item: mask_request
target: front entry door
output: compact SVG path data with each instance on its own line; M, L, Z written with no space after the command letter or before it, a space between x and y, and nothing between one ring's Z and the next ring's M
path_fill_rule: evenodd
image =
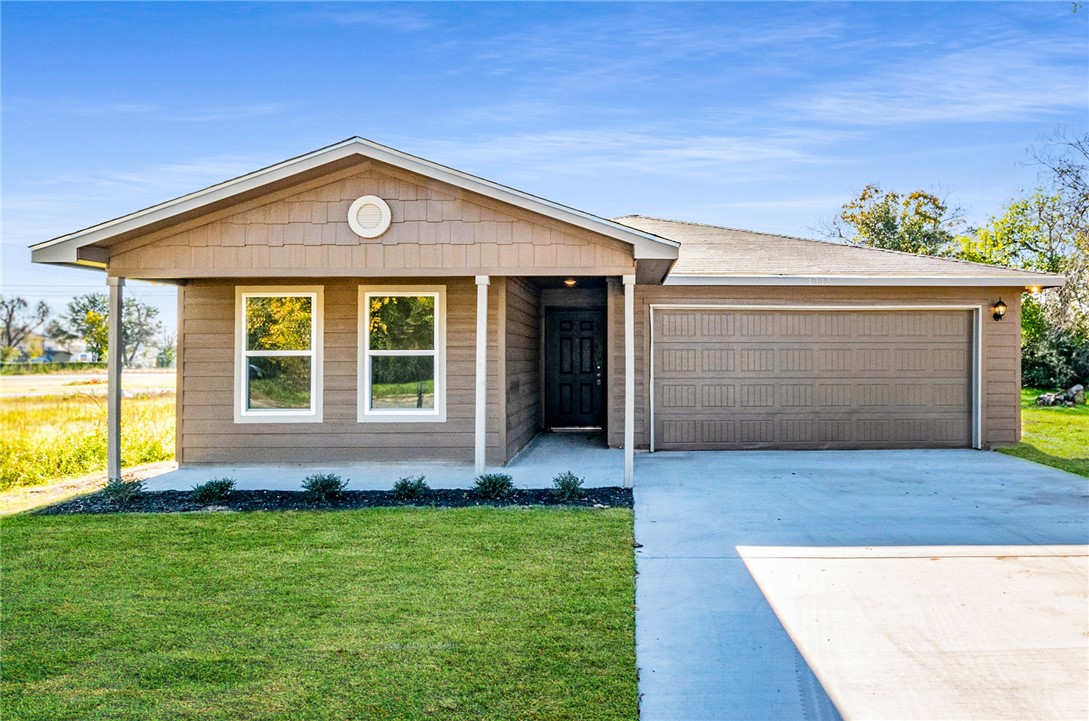
M605 392L604 312L599 310L551 309L546 311L545 362L546 423L549 428L600 428L604 426Z

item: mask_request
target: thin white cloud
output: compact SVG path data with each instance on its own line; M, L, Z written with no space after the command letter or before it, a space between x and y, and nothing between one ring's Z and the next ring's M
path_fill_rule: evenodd
M501 182L520 182L529 178L600 175L615 171L639 173L650 176L699 179L725 183L758 177L774 177L792 164L814 164L828 161L821 148L843 136L826 131L780 131L749 135L684 134L676 131L664 132L624 129L610 129L530 132L426 143L419 153L427 157L442 158L446 163L485 175L503 169L506 179ZM511 178L511 169L516 169L517 178Z
M302 15L304 21L329 23L350 26L369 26L390 29L401 32L414 33L432 29L435 23L425 13L403 9L387 4L383 4L371 9L348 9L354 7L343 5L334 12Z
M212 157L184 163L163 164L127 170L103 170L57 176L43 182L33 183L25 182L5 189L2 201L4 227L3 246L23 247L139 210L249 172L269 164L269 157L238 156Z
M203 107L179 107L160 103L129 101L83 101L75 99L44 99L29 97L5 98L5 115L29 115L70 116L82 118L106 118L116 116L127 118L138 116L141 122L159 121L168 122L218 122L259 117L277 114L289 110L292 104L285 102L263 102Z
M925 122L992 122L1030 120L1085 108L1089 103L1083 46L1076 57L1071 50L1054 43L1024 43L954 50L920 61L876 68L849 80L817 85L803 98L792 98L782 103L815 120L846 125L890 125Z

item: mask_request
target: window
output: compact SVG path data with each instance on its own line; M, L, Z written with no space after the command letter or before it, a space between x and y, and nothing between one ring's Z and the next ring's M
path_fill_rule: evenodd
M445 422L445 287L396 286L392 287L359 287L359 305L360 311L359 398L358 417L361 422Z
M235 422L320 422L322 418L322 289L297 287L238 287L236 291L236 387Z

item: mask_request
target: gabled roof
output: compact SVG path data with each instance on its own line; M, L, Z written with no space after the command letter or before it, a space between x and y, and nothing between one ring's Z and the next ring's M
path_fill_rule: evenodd
M264 186L283 181L356 156L371 159L427 177L630 244L636 259L673 259L678 256L676 242L569 207L357 137L346 140L148 208L31 246L33 262L102 267L107 254L93 245L107 243L117 236L147 229L213 205L257 191Z
M1063 276L928 256L815 240L635 215L612 219L627 226L680 242L680 254L664 284L701 285L809 285L819 280L821 285L1004 285L1050 287L1063 285Z

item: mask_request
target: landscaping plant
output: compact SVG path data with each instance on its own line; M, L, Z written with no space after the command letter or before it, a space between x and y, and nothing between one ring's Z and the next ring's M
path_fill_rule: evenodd
M485 473L477 477L474 482L473 491L484 498L493 499L503 498L511 493L513 489L513 480L511 476L507 474L497 473Z
M427 492L431 490L429 485L425 482L425 476L408 476L400 478L393 486L392 490L395 498L399 500L416 500L425 496Z
M553 478L553 492L561 501L570 501L580 499L585 496L585 492L582 487L584 482L584 478L578 477L573 472L568 471L558 475Z
M312 474L304 479L302 486L306 493L308 500L317 503L323 502L339 496L346 488L348 481L343 479L339 475L331 473L324 474Z
M103 495L112 503L119 506L124 505L136 498L144 491L144 482L141 480L127 481L120 479L110 479L102 491Z
M231 478L216 478L194 486L191 492L192 497L194 501L205 504L225 501L228 497L235 486L235 480Z

